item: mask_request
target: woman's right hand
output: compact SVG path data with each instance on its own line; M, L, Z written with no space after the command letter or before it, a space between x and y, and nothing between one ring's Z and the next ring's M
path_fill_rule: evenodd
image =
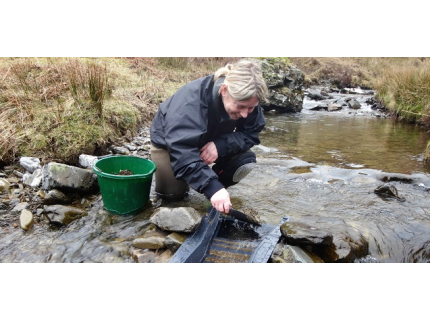
M229 210L232 205L230 201L230 197L228 191L224 188L218 191L212 196L210 200L214 208L219 211L228 214Z

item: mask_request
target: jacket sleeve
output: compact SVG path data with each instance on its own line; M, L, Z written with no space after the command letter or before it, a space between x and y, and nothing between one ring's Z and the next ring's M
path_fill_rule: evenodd
M207 130L207 106L200 100L199 95L195 92L189 92L185 95L176 96L169 101L169 111L164 114L165 131L164 131L166 146L169 153L172 167L174 174L177 179L181 179L188 183L196 192L203 193L209 199L218 191L225 187L218 181L218 177L209 166L204 163L200 158L200 153L199 144Z
M234 155L248 150L255 145L260 144L259 133L264 129L266 122L264 118L262 110L260 106L257 106L254 110L247 118L238 120L236 130L231 133L225 134L214 140L215 145L216 145L219 157L224 157Z

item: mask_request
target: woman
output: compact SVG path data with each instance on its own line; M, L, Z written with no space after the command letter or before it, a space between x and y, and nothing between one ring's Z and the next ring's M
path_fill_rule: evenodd
M181 88L160 105L151 125L151 156L157 167L155 174L155 190L161 198L180 199L184 197L190 186L199 193L203 193L211 202L214 208L227 214L231 205L230 196L226 188L237 183L247 175L256 163L255 154L249 149L260 142L259 135L266 123L259 102L265 101L268 91L258 61L242 60L219 69L215 74L192 81Z

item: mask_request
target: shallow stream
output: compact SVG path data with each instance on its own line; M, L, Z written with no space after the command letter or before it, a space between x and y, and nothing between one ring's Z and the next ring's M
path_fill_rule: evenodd
M430 134L417 126L395 123L388 119L372 115L373 111L366 105L360 110L345 109L339 112L313 111L309 110L315 102L306 100L301 114L266 114L267 128L261 135L261 146L256 148L258 166L239 184L230 188L233 204L236 209L251 207L259 212L263 221L274 226L285 216L290 216L290 220L308 218L327 231L335 224L344 223L360 231L369 243L369 256L372 261L383 262L430 262L430 168L421 158ZM31 230L26 232L18 228L9 233L0 236L0 262L133 262L130 253L132 240L143 233L149 226L148 218L158 206L192 206L204 214L211 204L203 196L193 191L183 202L169 203L156 199L153 190L151 196L151 205L139 214L132 216L114 216L103 210L100 195L91 198L88 215L63 228L50 228L45 224L34 225ZM405 202L383 198L374 193L375 188L388 181L396 187L400 196L405 197ZM319 221L319 217L329 218L333 222Z

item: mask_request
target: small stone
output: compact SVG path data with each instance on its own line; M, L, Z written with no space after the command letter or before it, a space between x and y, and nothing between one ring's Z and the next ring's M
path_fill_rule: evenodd
M6 192L7 193L9 191L10 183L9 181L3 178L0 178L0 193Z
M22 178L23 177L23 173L20 172L16 170L15 171L14 169L13 174L19 178Z
M22 229L27 231L28 230L32 227L34 220L33 213L26 209L24 209L21 211L20 220L20 224Z

